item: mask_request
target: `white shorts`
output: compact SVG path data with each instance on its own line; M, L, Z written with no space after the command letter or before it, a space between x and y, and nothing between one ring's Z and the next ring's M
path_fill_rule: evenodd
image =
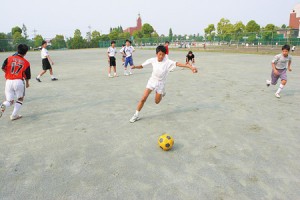
M159 81L150 79L149 80L147 84L146 88L156 92L160 94L163 94L165 91L165 83L163 81Z
M9 101L15 100L16 97L18 99L25 96L25 84L23 80L17 79L15 80L6 80L5 90L6 100Z

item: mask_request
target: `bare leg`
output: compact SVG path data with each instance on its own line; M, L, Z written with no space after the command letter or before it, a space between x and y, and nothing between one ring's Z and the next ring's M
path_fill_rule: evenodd
M46 72L46 70L43 70L39 75L39 77L43 76Z
M145 89L144 93L141 99L138 104L137 109L137 111L141 111L144 105L144 104L146 101L148 97L152 91L153 90L151 90L147 88L148 89Z
M53 76L53 72L52 67L50 70L49 68L50 75Z
M161 102L162 98L162 94L156 93L155 98L155 103L158 104Z

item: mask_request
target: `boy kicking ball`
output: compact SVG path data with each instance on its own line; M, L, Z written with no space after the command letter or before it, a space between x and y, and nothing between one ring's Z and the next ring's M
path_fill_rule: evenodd
M22 106L24 100L25 92L25 87L28 88L29 86L29 80L31 77L30 67L30 63L24 58L28 50L28 46L24 44L20 44L18 47L18 54L8 57L4 62L2 66L2 70L4 71L6 80L5 91L6 100L0 106L0 116L1 118L6 108L11 106L14 104L14 108L12 115L10 117L11 120L16 120L21 118L22 116L18 114L19 111ZM17 101L13 104L16 96ZM24 80L27 82L25 86Z
M141 69L146 66L151 64L153 67L153 71L151 76L149 80L143 95L141 99L138 104L136 112L130 120L131 124L139 120L139 113L142 109L148 97L153 90L156 92L155 97L155 104L159 104L162 99L165 95L166 94L165 89L165 85L168 73L172 70L176 68L176 66L181 67L183 67L191 69L193 73L197 73L197 68L192 66L188 64L184 64L170 60L166 58L166 49L165 47L161 45L156 48L156 57L154 58L149 59L139 66L133 66L132 69Z
M290 71L292 71L291 67L292 57L289 55L290 47L289 45L284 45L282 48L282 52L283 53L276 55L272 61L272 67L271 80L266 80L266 83L269 88L270 84L275 85L277 84L279 78L281 79L281 83L278 89L275 94L276 98L280 98L280 93L286 84L287 82L287 74L286 72L288 67L289 72Z

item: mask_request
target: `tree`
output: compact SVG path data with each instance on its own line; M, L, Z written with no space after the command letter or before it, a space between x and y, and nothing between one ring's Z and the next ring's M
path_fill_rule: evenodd
M150 38L152 33L154 32L154 29L150 24L146 23L142 26L142 32L145 38Z
M215 25L214 24L210 24L209 26L208 24L208 27L204 29L204 30L207 40L212 41L214 36L215 36Z
M22 26L22 32L25 39L28 39L27 28L24 23Z
M66 42L63 35L56 35L55 38L54 37L51 41L52 47L53 49L57 49L66 48L67 46L66 47Z
M0 33L0 52L4 51L8 51L12 49L11 48L9 44L9 42L7 38L7 35L4 33Z
M110 35L108 35L110 40L117 40L119 36L119 30L118 29L114 29L108 34Z
M143 31L134 31L132 35L133 35L135 39L140 39L144 37Z
M98 47L98 44L101 38L101 36L100 32L99 32L95 30L92 32L91 38L90 47L94 48Z
M264 40L268 40L268 41L272 40L274 40L272 39L277 37L277 27L273 24L267 24L266 27L263 28L263 31L262 36Z
M13 36L13 44L16 45L23 43L27 42L26 41L26 39L22 36L20 32L16 31L13 35L12 38Z
M34 38L34 47L38 47L42 45L43 37L40 35L36 35Z
M77 28L74 32L74 37L72 38L71 47L69 48L76 49L85 48L86 46L86 42L83 38L80 30L78 29Z
M14 35L16 32L20 32L18 33L22 34L22 29L20 27L16 26L17 27L13 27L11 33L12 31L12 35Z
M246 26L240 21L236 23L233 25L233 31L235 35L235 39L238 40L240 40L243 36L244 31L245 33Z
M253 20L252 20L248 22L246 26L246 31L249 33L258 33L260 30L260 25L259 25Z
M286 23L285 25L284 23L281 27L282 29L286 29L287 27Z
M124 39L122 40L130 38L130 33L126 32L123 32L119 34L119 39Z
M233 32L233 26L230 22L230 20L223 18L222 18L217 25L217 30L218 34L223 40L230 39L230 34L234 33Z
M171 27L169 30L169 36L168 34L169 38L169 41L172 41L173 39L173 32Z

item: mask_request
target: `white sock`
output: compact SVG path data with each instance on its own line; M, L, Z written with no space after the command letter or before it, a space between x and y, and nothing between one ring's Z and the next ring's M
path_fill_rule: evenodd
M55 76L53 75L51 75L51 79L55 78Z
M124 73L127 73L127 68L125 68L124 71Z
M276 93L279 94L282 90L284 86L285 85L280 84L280 86L277 91Z
M5 102L1 103L7 107L10 107L11 105L12 104L8 101L4 101Z
M114 74L115 75L117 75L116 71Z
M136 111L135 115L138 116L139 115L139 111L136 110Z
M42 76L38 75L37 78L40 78Z
M20 109L23 103L21 101L17 101L14 106L14 110L13 111L12 116L17 116L18 112Z

